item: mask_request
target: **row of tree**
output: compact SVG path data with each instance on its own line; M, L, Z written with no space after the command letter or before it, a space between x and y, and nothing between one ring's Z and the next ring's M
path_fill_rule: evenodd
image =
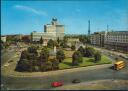
M59 47L60 46L63 48L69 48L69 46L67 44L68 38L72 38L72 37L66 36L64 36L63 40L61 40L58 38L57 37L57 41L53 41L52 39L49 40L47 45L49 46L47 47L53 48L55 46ZM90 42L90 37L86 35L81 35L73 37L74 38L79 38L79 41L84 44L87 44L85 43L89 44ZM41 37L39 42L37 43L43 44L44 41L42 37Z
M27 50L26 50L22 52L21 57L18 63L17 62L16 70L19 71L31 71L29 72L38 71L44 71L55 70L59 69L59 63L60 63L65 59L65 55L63 51L64 50L61 50L57 51L56 56L56 58L50 59L49 58L50 54L49 56L49 51L47 47L42 48L41 52L39 54L37 51L38 47L34 46L29 47ZM97 51L96 51L92 48L91 47L83 48L81 45L77 51L76 50L72 56L72 65L78 65L78 64L83 62L83 57L94 57L95 60L93 61L96 62L100 60L101 60L101 54Z
M76 50L72 56L72 65L77 65L83 61L83 57L94 57L94 62L97 62L101 60L101 53L100 52L95 50L94 48L90 47L84 48L81 46L80 46L77 51Z
M21 56L19 62L18 62L16 67L16 71L27 71L31 72L36 71L42 71L55 70L59 69L59 63L63 61L61 60L64 60L65 56L63 51L61 50L57 51L56 56L57 57L49 60L49 49L48 51L47 47L43 48L40 53L39 55L37 51L38 48L34 46L32 46L30 47L26 50L21 53Z

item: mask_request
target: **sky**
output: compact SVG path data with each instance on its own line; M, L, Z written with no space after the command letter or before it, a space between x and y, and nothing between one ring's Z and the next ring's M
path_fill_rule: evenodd
M57 18L59 23L65 25L65 33L68 34L87 34L88 32L88 20L90 20L90 23L91 33L96 32L105 31L107 28L107 24L109 29L109 30L122 31L128 31L128 1L126 0L94 0L88 1L90 0L78 1L74 1L70 0L66 1L63 0L59 1L42 1L38 0L36 1L2 1L1 4L1 33L2 35L13 34L29 34L33 31L42 32L44 31L44 25L47 24L51 23L51 19L54 17L56 17Z

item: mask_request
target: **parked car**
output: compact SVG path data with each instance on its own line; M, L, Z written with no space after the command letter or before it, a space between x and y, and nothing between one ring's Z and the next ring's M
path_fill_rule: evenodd
M79 79L75 79L71 82L74 83L80 83L80 80Z
M53 82L50 84L54 87L58 87L63 85L63 83L61 82Z

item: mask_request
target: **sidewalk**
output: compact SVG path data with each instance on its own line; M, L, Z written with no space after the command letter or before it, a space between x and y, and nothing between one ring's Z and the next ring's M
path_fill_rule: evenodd
M97 69L106 68L112 66L112 64L101 64L103 65L99 65L84 67L70 69L60 70L55 71L41 72L16 72L12 70L11 70L6 74L7 76L18 77L42 77L52 75L57 75L65 73L77 72L82 71L89 70L93 70Z

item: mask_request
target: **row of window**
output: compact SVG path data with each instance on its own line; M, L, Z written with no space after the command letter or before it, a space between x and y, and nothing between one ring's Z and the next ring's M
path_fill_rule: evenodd
M128 40L128 35L123 35L125 36L105 36L108 38L127 38Z

